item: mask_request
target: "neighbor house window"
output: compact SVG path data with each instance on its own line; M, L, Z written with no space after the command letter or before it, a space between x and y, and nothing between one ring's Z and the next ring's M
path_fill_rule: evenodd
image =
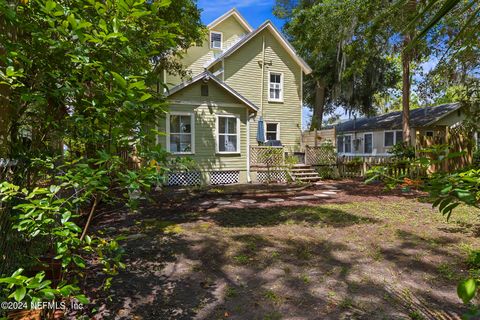
M218 32L210 32L210 48L213 49L222 49L222 33Z
M395 144L402 143L403 141L403 131L396 131L396 135Z
M393 146L395 144L394 140L395 138L394 133L393 131L389 131L384 133L384 146L387 147Z
M217 148L219 153L238 153L240 149L239 148L240 139L239 130L240 122L238 117L234 116L217 116Z
M168 150L172 153L180 154L185 153L194 153L194 146L193 148L194 141L194 118L193 114L189 113L170 113L167 120L168 122Z
M371 133L368 133L364 134L364 153L369 154L371 154L373 151L373 134Z
M352 151L352 139L351 135L346 135L342 136L337 136L337 149L338 153L351 153Z
M272 140L280 140L279 133L279 123L267 123L266 126L266 139L267 141Z
M269 101L283 101L283 74L281 73L270 72L269 77Z
M434 136L434 132L432 131L426 131L426 137L433 137Z
M384 134L384 146L386 147L390 147L396 145L394 144L402 143L403 141L403 132L401 131L385 131Z

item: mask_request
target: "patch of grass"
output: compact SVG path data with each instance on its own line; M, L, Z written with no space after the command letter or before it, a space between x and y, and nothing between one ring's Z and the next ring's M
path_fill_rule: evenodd
M353 307L354 303L353 299L346 297L340 302L339 307L343 309L348 309L352 307Z
M229 286L226 289L225 293L225 297L228 298L233 298L237 296L238 294L238 292L236 288Z
M311 281L310 277L308 275L304 274L300 276L299 279L305 284L309 284Z
M271 258L275 260L279 258L280 257L280 253L277 251L273 251L271 254Z
M439 275L448 280L454 280L458 278L458 276L452 266L447 263L442 263L437 266L437 271L439 274Z
M409 318L413 320L426 320L426 318L418 311L414 310L409 313Z
M376 245L374 245L369 255L374 261L380 261L383 257L382 250L380 246Z
M327 297L330 299L334 299L336 297L336 293L334 291L330 291L327 293Z
M303 260L310 260L312 257L312 253L310 248L303 246L299 247L297 247L295 251L295 255L298 259Z
M156 219L145 219L141 224L140 228L144 231L158 231L162 232L166 234L179 234L183 232L184 230L180 225L174 222L170 221L164 221Z
M249 263L250 259L247 255L241 254L234 256L233 258L236 263L244 265Z
M281 297L274 292L275 291L268 289L270 290L266 290L263 295L265 299L266 299L272 302L273 303L280 303L281 299Z

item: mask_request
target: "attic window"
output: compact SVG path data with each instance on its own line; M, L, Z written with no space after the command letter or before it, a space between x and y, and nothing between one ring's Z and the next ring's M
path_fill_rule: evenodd
M222 47L222 33L218 32L212 32L214 31L210 32L210 48L213 49L221 49Z
M201 96L209 96L209 89L208 84L202 84L201 87Z

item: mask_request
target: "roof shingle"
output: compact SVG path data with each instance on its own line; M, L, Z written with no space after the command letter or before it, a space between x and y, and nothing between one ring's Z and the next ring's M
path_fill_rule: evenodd
M402 111L397 111L369 118L360 118L343 122L336 125L337 132L367 131L376 130L394 130L402 128ZM461 107L460 103L452 103L448 104L445 104L433 107L419 108L410 111L410 127L422 127L427 126L437 121Z

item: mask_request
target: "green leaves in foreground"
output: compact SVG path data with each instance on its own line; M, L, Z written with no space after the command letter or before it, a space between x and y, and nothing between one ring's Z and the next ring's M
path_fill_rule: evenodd
M477 281L474 279L470 278L460 282L458 285L457 289L457 293L460 299L466 304L470 302L474 297L476 293L477 287Z

